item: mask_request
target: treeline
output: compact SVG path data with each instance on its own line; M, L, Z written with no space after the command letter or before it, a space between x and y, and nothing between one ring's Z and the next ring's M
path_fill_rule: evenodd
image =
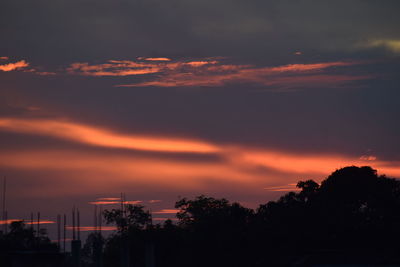
M131 266L152 266L154 261L156 266L200 266L204 267L217 266L270 266L300 264L308 258L325 257L325 261L341 261L383 264L397 262L400 245L400 184L398 180L376 175L376 171L369 167L356 167L352 166L337 170L319 184L311 180L298 182L297 186L301 191L287 193L278 200L261 205L255 210L244 207L237 203L232 203L227 200L201 196L191 200L183 198L176 202L175 207L180 210L177 214L177 223L168 220L162 225L152 225L150 213L141 206L128 205L125 211L114 209L103 212L107 223L117 225L118 231L104 242L104 266L117 266L128 255Z
M103 217L108 224L116 225L118 230L106 239L97 233L90 234L82 249L81 266L88 267L140 266L153 267L210 267L289 266L293 265L306 266L317 264L400 264L400 180L379 176L375 170L369 167L356 167L352 166L336 170L319 184L311 180L297 182L298 192L289 192L277 200L261 205L255 210L244 207L237 203L205 196L200 196L194 199L179 199L174 206L179 210L176 221L167 220L162 224L153 224L150 212L140 205L125 205L123 209L104 210ZM11 244L28 248L32 246L46 247L51 250L55 249L45 234L34 237L32 230L24 228L22 224L12 224L11 232L0 238L0 249L6 249Z

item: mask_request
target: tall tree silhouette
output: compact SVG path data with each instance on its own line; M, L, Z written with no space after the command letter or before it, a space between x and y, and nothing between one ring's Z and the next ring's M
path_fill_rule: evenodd
M319 183L312 180L298 181L299 192L289 192L278 199L259 206L255 211L224 199L213 198L202 195L190 200L185 198L179 199L174 206L179 210L176 224L169 220L162 225L149 225L150 213L141 206L131 206L125 212L120 210L104 211L107 222L117 224L119 231L107 240L106 246L107 266L114 266L118 262L120 241L125 232L128 237L131 248L130 252L134 261L132 266L145 266L145 249L150 242L155 248L155 264L161 267L206 266L210 267L233 266L284 266L291 265L307 255L323 255L324 251L331 251L334 259L330 261L326 258L324 264L335 263L347 263L400 264L398 255L400 234L400 181L380 175L370 167L360 167L350 166L335 171ZM362 251L361 257L357 256Z

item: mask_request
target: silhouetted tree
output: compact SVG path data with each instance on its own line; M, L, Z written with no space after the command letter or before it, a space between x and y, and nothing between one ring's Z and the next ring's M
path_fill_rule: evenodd
M117 209L103 212L107 222L116 224L119 231L107 239L105 253L107 266L118 265L122 238L128 237L134 266L145 266L145 248L150 244L155 246L156 265L160 267L175 267L192 266L196 267L233 266L243 267L270 266L284 266L293 264L299 257L325 249L339 253L347 250L350 258L362 248L363 254L374 255L364 262L371 263L400 263L398 255L400 235L400 180L380 176L370 167L360 167L350 166L335 171L319 184L312 180L298 181L299 192L288 192L277 200L260 205L255 211L224 199L218 199L202 195L191 200L184 198L177 201L175 207L180 210L177 214L178 223L168 220L162 225L152 225L150 213L141 206L130 206L124 211Z
M132 229L142 229L151 224L151 215L149 211L144 211L144 207L140 205L133 205L129 204L124 206L124 210L118 209L112 209L111 211L105 210L104 213L104 217L106 220L107 224L115 224L120 232L123 232Z
M49 250L53 251L57 250L57 246L48 238L46 229L39 229L39 235L30 227L27 228L23 221L15 221L10 224L9 228L9 232L1 237L0 242L1 250L10 250L8 251L17 250Z

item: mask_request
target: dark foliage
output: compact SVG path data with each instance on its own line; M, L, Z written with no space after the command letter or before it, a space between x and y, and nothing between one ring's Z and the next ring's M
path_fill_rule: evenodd
M62 257L57 256L58 248L56 244L51 242L47 235L46 229L40 229L38 233L30 227L26 227L23 221L15 221L10 224L8 234L0 233L0 266L30 266L34 267L39 266L59 266L63 261Z
M10 224L9 228L9 232L0 236L0 252L15 251L56 251L58 250L57 246L53 243L52 244L49 238L48 238L46 229L40 229L38 233L30 227L26 227L23 221L15 221Z
M278 199L259 206L256 210L246 208L237 203L231 203L227 200L201 196L191 200L184 198L177 201L175 206L178 210L176 222L168 220L161 224L152 225L151 213L139 205L126 205L121 209L106 210L103 214L107 223L116 225L118 230L105 240L99 233L94 233L89 236L82 250L82 266L89 267L93 266L178 267L215 267L297 266L304 266L330 264L383 265L387 264L400 265L399 249L400 229L400 180L379 176L373 168L352 166L337 170L319 184L312 180L300 181L297 185L299 193L289 192ZM13 251L57 251L57 247L52 244L43 230L37 235L32 228L28 228L21 222L13 222L7 235L0 235L0 248L5 262L4 255Z
M149 246L155 248L154 258L157 266L264 266L291 265L308 255L313 255L331 263L341 257L345 258L344 262L383 263L398 263L397 252L400 248L398 240L400 236L400 184L398 180L376 175L376 171L369 167L356 167L352 166L337 170L319 184L312 180L300 181L297 185L301 192L289 192L276 201L272 201L262 205L255 211L224 199L200 196L192 200L184 198L177 201L175 207L180 210L177 214L178 223L167 221L162 225L150 225L150 214L144 211L143 207L128 205L125 218L121 210L105 211L105 217L109 223L116 223L119 231L108 239L105 246L105 266L115 266L120 263L122 247L129 247L130 266L147 266L149 253L145 253Z

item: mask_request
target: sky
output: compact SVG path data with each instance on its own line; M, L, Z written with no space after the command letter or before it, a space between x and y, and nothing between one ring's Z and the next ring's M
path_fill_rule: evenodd
M313 179L319 182L336 169L350 165L371 166L387 176L400 178L400 107L398 103L400 95L400 31L400 1L345 0L332 1L208 0L1 0L0 8L0 176L7 176L7 208L10 219L29 218L31 212L41 211L43 220L55 221L57 214L69 213L74 205L82 210L83 226L92 227L94 205L115 209L121 192L125 193L126 200L146 206L158 221L175 214L174 203L180 197L193 197L203 194L215 197L224 197L252 208L277 198L295 187L298 180Z

